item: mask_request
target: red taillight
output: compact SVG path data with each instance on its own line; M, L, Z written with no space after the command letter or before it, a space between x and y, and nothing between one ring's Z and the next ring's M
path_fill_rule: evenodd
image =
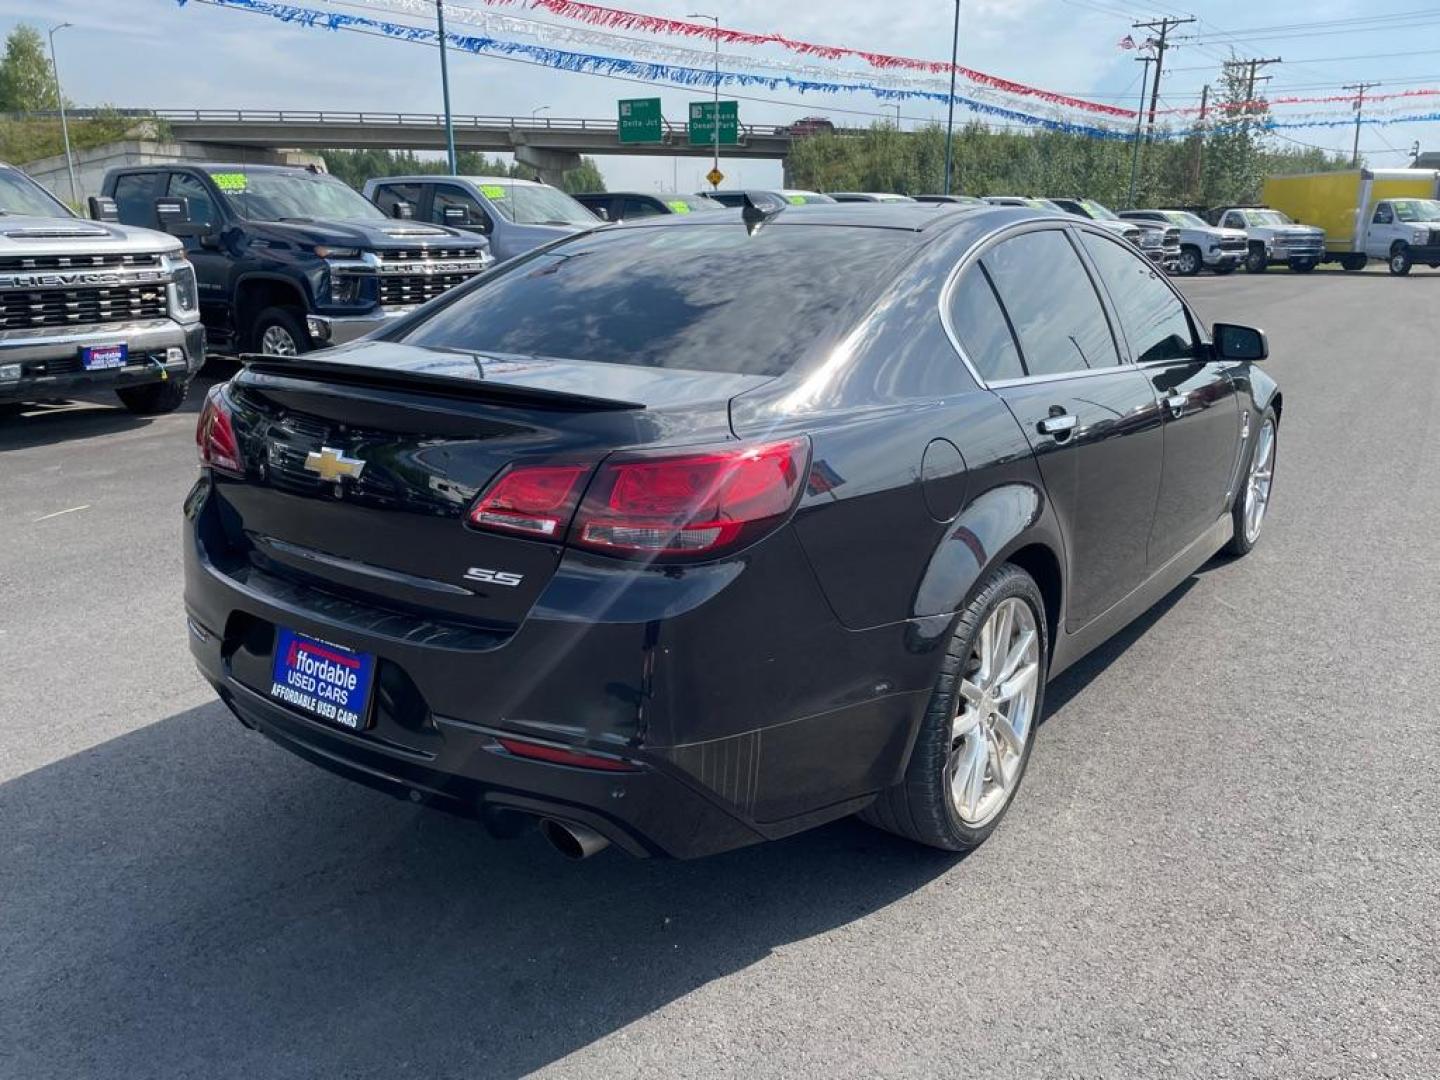
M513 532L540 538L561 539L573 513L585 478L590 470L590 465L519 465L509 468L493 481L468 514L470 523L479 527Z
M499 736L496 741L508 752L516 756L576 767L610 771L638 771L638 767L623 760L507 737Z
M751 542L781 522L793 508L802 489L809 450L808 438L802 437L756 446L723 446L694 451L647 451L615 455L601 464L571 528L570 542L578 547L634 558L706 558Z
M196 435L197 448L201 465L237 474L243 474L244 470L241 460L228 400L224 394L223 385L215 385L208 393L197 424Z

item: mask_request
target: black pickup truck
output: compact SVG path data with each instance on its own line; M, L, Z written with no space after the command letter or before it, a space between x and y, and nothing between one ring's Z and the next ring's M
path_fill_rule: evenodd
M393 219L340 180L310 167L184 163L114 168L105 177L102 193L115 201L121 223L158 229L167 227L156 215L156 199L187 199L189 226L183 239L198 278L201 314L210 351L293 355L360 337L476 275L491 262L485 239L452 229L408 220L401 206Z

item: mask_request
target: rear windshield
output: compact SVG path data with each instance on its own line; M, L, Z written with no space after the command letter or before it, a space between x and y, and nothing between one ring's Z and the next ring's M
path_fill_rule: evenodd
M766 375L783 374L853 297L889 276L896 259L912 247L915 235L900 230L771 224L750 235L738 219L732 224L629 228L584 235L522 261L444 307L400 339L408 344L473 352L569 358L644 366Z

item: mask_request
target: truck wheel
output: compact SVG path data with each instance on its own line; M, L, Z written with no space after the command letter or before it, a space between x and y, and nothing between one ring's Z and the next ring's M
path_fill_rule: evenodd
M1181 276L1194 276L1199 274L1203 267L1203 258L1198 248L1191 246L1184 246L1181 251L1178 258L1177 271Z
M1407 246L1398 243L1391 251L1388 264L1389 273L1396 276L1404 276L1409 274L1413 264L1413 259Z
M172 413L184 403L190 384L189 380L173 379L119 389L115 392L123 406L133 414L144 416Z
M263 310L257 318L252 331L252 341L259 352L269 355L282 356L297 356L310 350L312 346L301 316L295 309L272 307Z
M1349 272L1358 272L1364 269L1367 264L1368 260L1367 256L1360 254L1342 256L1340 262L1344 271Z
M1314 270L1318 264L1315 260L1305 259L1298 259L1290 261L1289 266L1292 272L1303 274L1307 274Z
M1244 262L1244 267L1248 273L1256 274L1267 272L1269 263L1268 258L1263 246L1257 245L1249 249Z

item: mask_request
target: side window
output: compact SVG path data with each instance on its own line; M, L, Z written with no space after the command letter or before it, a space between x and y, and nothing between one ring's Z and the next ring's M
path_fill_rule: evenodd
M1086 232L1081 240L1095 263L1111 297L1136 363L1196 358L1199 353L1188 315L1181 301L1160 277L1150 261L1136 255L1111 240Z
M1022 377L1025 373L1014 337L991 284L982 267L976 264L968 269L957 283L950 297L948 311L951 326L967 356L982 378L988 382Z
M1026 233L1000 243L983 256L982 262L1017 333L1028 375L1050 375L1119 365L1120 359L1106 315L1084 264L1064 233L1055 229Z
M471 224L477 226L489 219L484 209L476 199L459 187L452 185L437 185L434 189L431 219L435 224L444 224L444 212L447 207L463 207L469 210Z
M155 173L128 173L117 178L113 197L116 202L120 220L123 224L144 227L154 227L153 196Z
M1245 229L1245 223L1241 214L1235 211L1231 211L1226 213L1222 222L1222 227L1242 229Z
M402 201L408 203L418 211L423 191L420 184L413 183L405 184L397 183L377 186L374 196L374 203L388 216L393 216L394 205Z
M659 216L662 212L651 200L629 196L621 197L619 210L621 218L628 221L650 216Z
M167 194L174 196L182 196L188 199L191 220L198 224L210 225L216 223L218 218L214 202L204 184L192 175L181 173L170 174Z
M1388 225L1393 223L1393 212L1390 203L1381 203L1376 210L1373 221L1376 224L1381 224Z

